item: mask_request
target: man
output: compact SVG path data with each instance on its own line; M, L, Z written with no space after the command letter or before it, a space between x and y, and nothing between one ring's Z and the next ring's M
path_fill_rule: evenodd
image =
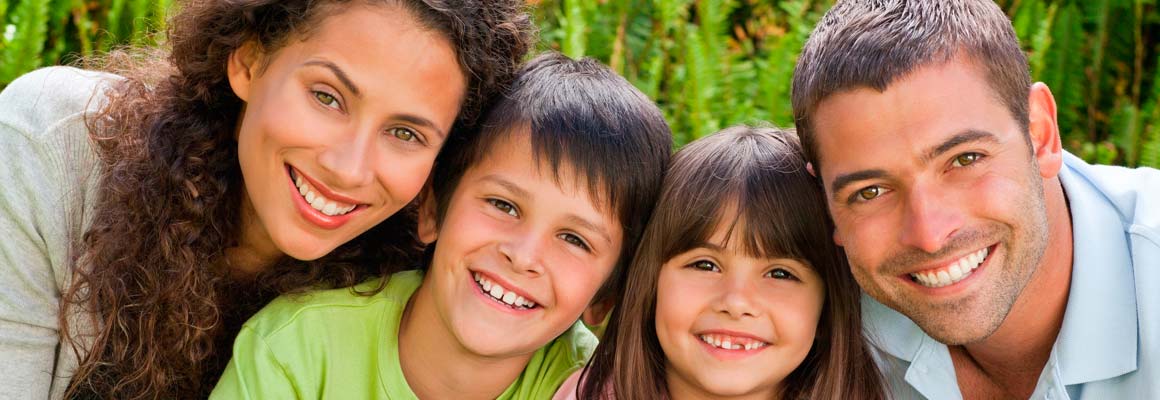
M823 185L836 226L834 240L847 251L853 274L865 292L863 312L867 331L879 350L879 360L895 398L972 399L1012 398L1081 399L1160 398L1160 200L1160 171L1089 165L1061 149L1053 96L1046 84L1030 82L1027 63L1009 21L999 7L987 0L839 1L820 22L804 48L795 71L793 100L796 122L814 173Z

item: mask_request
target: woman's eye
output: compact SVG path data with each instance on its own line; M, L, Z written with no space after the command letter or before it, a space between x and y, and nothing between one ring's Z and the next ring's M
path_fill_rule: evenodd
M691 263L689 266L696 269L709 272L718 272L719 270L718 266L713 263L709 261L703 260L702 260Z
M313 95L318 102L323 105L332 108L337 109L341 108L336 97L328 93L321 91L313 91Z
M497 199L488 199L487 201L493 206L497 209L505 213L514 217L518 217L518 213L515 207L511 204L505 201Z
M883 194L884 190L881 186L869 186L858 191L856 195L860 200L864 201L868 200L872 200L878 197Z
M795 280L798 278L791 273L785 270L780 268L776 268L766 273L766 276L775 279L784 279Z
M589 246L577 235L565 233L560 236L564 241L568 243L578 247L586 251L590 250Z
M391 128L390 133L396 138L403 141L408 142L417 140L417 136L415 132L407 128L396 127L398 128Z
M982 154L978 153L971 152L961 154L955 157L953 161L953 165L957 167L962 167L970 165L982 158Z

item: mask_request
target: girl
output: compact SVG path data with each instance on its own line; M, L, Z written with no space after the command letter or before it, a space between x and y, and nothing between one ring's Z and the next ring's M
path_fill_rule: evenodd
M882 399L885 391L861 331L858 289L848 271L843 253L833 244L823 196L807 171L797 139L792 133L768 128L733 127L691 143L677 153L631 268L621 304L614 310L606 333L586 371L564 386L558 397L576 394L582 399L709 398L800 399Z
M277 293L302 288L348 286L407 264L416 251L414 216L401 211L419 192L443 143L472 122L484 101L507 84L532 41L532 28L522 0L202 1L186 3L171 22L168 50L115 54L111 60L134 60L135 67L117 69L125 77L58 67L33 72L12 83L0 96L0 178L7 187L0 196L0 228L7 236L0 250L0 360L0 398L91 397L126 398L205 398L229 357L229 345L241 322Z

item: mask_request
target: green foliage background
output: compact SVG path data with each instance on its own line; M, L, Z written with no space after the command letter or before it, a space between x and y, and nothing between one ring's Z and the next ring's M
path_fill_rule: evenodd
M787 128L792 122L789 93L793 64L804 40L831 0L530 0L542 32L542 48L557 49L571 56L592 56L610 65L661 105L681 144L732 124L768 121ZM1160 21L1155 0L997 0L1011 18L1030 61L1033 78L1048 83L1056 96L1065 146L1091 162L1160 167ZM153 44L173 0L0 0L0 87L26 71L45 65L75 62L79 57L127 43Z

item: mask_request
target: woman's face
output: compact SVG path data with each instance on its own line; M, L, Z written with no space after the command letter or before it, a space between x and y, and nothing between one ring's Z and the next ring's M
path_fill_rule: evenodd
M737 236L726 246L726 229L718 228L709 242L673 257L662 266L658 277L656 311L656 335L666 357L666 381L673 399L702 398L775 398L783 379L801 364L812 347L824 299L824 286L818 274L808 265L798 260L783 258L756 258L739 249ZM739 223L736 229L745 229Z
M435 157L450 131L466 90L466 81L451 43L440 33L424 27L402 7L355 3L327 16L304 37L291 38L285 46L269 54L251 44L232 54L229 69L231 87L245 103L237 133L239 159L245 185L242 246L262 257L274 257L284 254L304 261L319 258L394 214L415 197L428 177Z

